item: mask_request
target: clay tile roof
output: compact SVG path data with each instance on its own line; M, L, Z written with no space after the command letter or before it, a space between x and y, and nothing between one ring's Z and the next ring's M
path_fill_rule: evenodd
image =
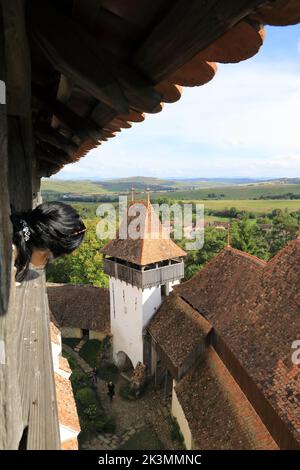
M184 299L205 316L239 362L289 428L295 440L300 442L300 368L292 363L292 343L300 337L300 240L293 240L269 262L261 264L251 257L238 256L231 250L224 251L211 262L191 280L175 289Z
M64 371L71 374L72 371L69 365L68 361L65 357L61 356L59 358L59 368Z
M55 373L55 381L58 410L59 423L64 426L68 427L74 431L80 431L79 419L78 418L77 410L70 381Z
M50 330L51 342L53 342L57 344L60 344L59 337L60 333L58 328L57 328L53 322L50 322Z
M55 285L48 284L47 289L50 309L53 320L58 328L66 327L70 327L101 331L110 333L110 305L109 290L106 288L101 288L85 285L73 285L69 284Z
M175 387L176 394L189 424L196 448L201 449L219 450L230 449L238 450L253 449L269 450L278 448L264 425L247 399L222 362L212 348L208 348L205 354L201 359Z
M102 253L108 256L117 258L137 265L142 266L165 260L186 256L185 252L171 240L167 232L162 226L156 214L152 205L140 201L136 201L129 206L127 216L122 221L118 232L116 238L107 243L100 251ZM140 220L139 230L140 235L136 240L132 237L130 228L135 227ZM122 238L124 234L128 234L127 238Z
M210 324L181 298L173 292L166 298L157 312L150 322L148 330L153 338L167 356L169 360L176 368L181 366L184 362L206 337L211 329Z
M232 309L237 301L249 304L251 295L255 295L260 285L260 274L267 263L253 256L230 247L226 247L190 280L175 287L178 294L197 310L205 315L206 311L208 321L212 321L220 317L220 312L224 315L232 315Z

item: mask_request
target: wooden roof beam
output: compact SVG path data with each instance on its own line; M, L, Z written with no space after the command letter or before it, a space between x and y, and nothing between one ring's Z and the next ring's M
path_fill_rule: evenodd
M53 146L42 141L38 141L35 149L36 157L38 160L42 160L46 162L48 162L52 164L59 164L63 165L69 163L70 163L70 158L68 154L62 150L59 149Z
M49 177L58 172L63 166L64 165L58 164L51 164L51 163L40 160L38 160L37 163L37 173L38 177Z
M69 127L71 131L75 134L81 139L86 139L84 138L89 137L97 142L101 136L101 132L98 126L92 121L88 119L82 117L75 113L70 109L66 105L59 101L50 97L40 86L33 85L33 92L35 96L47 109L51 113L56 116L59 120Z
M78 150L78 146L76 144L65 137L56 130L46 124L39 123L35 128L35 133L38 138L42 141L51 145L67 153L70 157Z
M161 22L149 35L137 52L134 58L134 65L154 82L159 82L175 71L186 63L202 50L207 47L233 26L249 14L257 7L263 4L266 0L188 0L179 0Z
M100 48L98 42L76 23L72 19L59 14L48 1L31 0L27 2L30 30L34 38L54 67L91 95L119 113L124 113L128 112L130 105L134 107L138 106L149 112L156 107L160 100L160 96L143 76L122 64L110 53Z

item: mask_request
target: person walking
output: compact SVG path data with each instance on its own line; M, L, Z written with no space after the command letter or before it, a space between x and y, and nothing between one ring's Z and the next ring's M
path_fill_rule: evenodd
M113 382L111 381L107 383L107 389L108 389L107 393L109 397L111 403L115 394L115 386Z

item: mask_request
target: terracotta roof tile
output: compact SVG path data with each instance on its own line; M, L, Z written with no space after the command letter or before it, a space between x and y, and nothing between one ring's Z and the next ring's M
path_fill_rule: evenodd
M176 288L177 292L209 321L222 339L286 424L296 440L300 443L300 390L299 367L293 365L291 359L293 352L291 348L293 341L300 339L300 240L295 240L289 244L268 263L260 263L252 257L238 256L232 249L223 251L192 279Z
M71 383L69 380L64 378L60 374L54 373L55 378L56 394L57 399L58 411L59 423L71 429L76 432L80 431L79 419L78 418L77 410L73 394Z
M57 328L53 322L50 322L50 330L51 342L53 342L59 345L60 343L59 337L60 333L58 328Z
M142 266L165 260L186 256L185 252L171 240L168 233L162 226L151 204L148 204L141 201L136 201L129 206L127 216L122 221L116 238L107 243L100 251L102 253L108 256L117 258L137 265ZM130 233L130 227L134 227L139 224L138 234L140 234L136 240ZM120 238L124 235L128 234L127 238Z
M199 362L175 387L176 394L188 421L196 448L205 450L210 449L232 449L236 450L255 449L262 449L269 450L278 448L273 439L249 402L220 359L212 348L208 348L204 356Z
M73 285L69 284L61 285L54 285L48 284L47 289L50 309L53 320L58 327L72 327L100 331L110 333L110 305L109 290L106 288L102 288L86 285Z
M159 309L151 321L148 327L150 334L167 356L170 362L176 367L180 367L189 356L199 345L206 337L211 329L210 324L182 299L174 293L171 293L164 301Z
M59 358L59 368L64 371L70 374L71 374L72 371L69 365L68 361L65 357L61 356Z

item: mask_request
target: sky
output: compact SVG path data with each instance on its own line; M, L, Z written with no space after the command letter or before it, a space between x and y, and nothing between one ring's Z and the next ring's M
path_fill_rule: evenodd
M145 122L136 124L130 129L125 129L114 138L107 141L76 163L68 165L54 177L63 179L90 178L108 178L140 176L188 178L241 177L253 178L266 177L300 177L300 25L282 28L267 27L264 45L256 56L246 61L235 64L218 65L218 71L214 79L202 87L184 88L182 97L178 102L166 105L161 113L146 116Z

